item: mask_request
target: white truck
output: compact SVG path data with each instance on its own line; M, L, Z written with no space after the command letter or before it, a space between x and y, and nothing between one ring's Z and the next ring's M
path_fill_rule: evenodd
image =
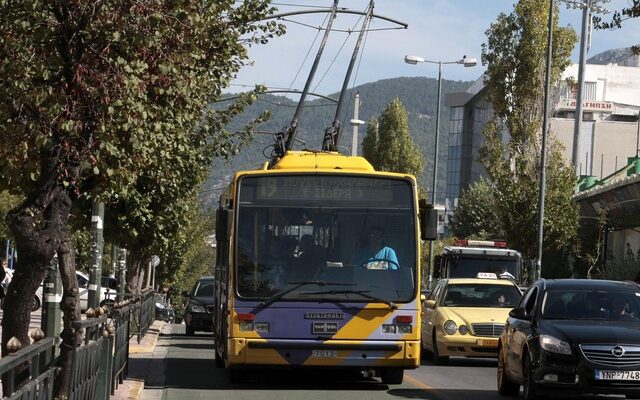
M440 255L435 256L434 267L434 278L475 278L480 273L495 273L498 277L511 279L522 286L524 277L522 257L520 252L508 248L506 242L502 241L456 240L453 246L446 246Z

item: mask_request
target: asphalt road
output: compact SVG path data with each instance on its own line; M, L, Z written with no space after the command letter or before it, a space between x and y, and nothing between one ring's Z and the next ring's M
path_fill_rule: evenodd
M429 399L438 400L471 399L475 400L500 399L495 389L495 372L496 364L495 360L455 358L446 366L437 366L426 363L419 369L405 373L405 382L401 385L387 385L374 378L367 378L355 373L334 373L322 371L261 371L246 384L236 385L230 383L224 369L216 368L214 363L212 338L210 334L200 334L193 337L184 336L184 325L167 325L157 344L154 359L164 358L164 363L153 362L141 399L149 400L214 399L270 399L279 400L300 399L309 400L356 399L370 400L385 399Z

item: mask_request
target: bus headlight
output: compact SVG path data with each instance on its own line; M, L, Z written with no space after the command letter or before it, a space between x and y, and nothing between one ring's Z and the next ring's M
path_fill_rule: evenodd
M410 334L412 331L412 326L410 325L397 325L397 332L400 334Z
M249 331L253 331L253 322L240 322L239 325L239 330L242 331L246 332Z
M391 324L383 324L382 327L382 333L396 333L396 326Z
M256 332L261 333L268 333L269 331L269 323L265 322L256 322L254 327Z
M457 325L454 321L450 320L448 320L443 324L443 328L446 334L447 333L448 335L452 335L456 333L457 329Z

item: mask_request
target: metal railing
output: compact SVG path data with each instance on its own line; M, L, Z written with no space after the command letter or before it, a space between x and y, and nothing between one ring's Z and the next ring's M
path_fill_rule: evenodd
M47 400L53 399L54 369L56 338L48 337L23 348L0 359L0 376L2 376L3 392L3 399L14 400L22 399Z
M155 293L153 290L149 290L141 295L141 302L139 310L139 322L137 336L138 343L140 343L141 339L148 331L155 318Z
M114 394L115 390L120 383L121 385L128 371L129 345L130 331L130 320L132 313L132 306L125 306L127 307L112 310L111 318L114 325L115 339L113 353L113 366L112 375L111 394Z
M106 316L79 321L75 321L72 325L75 332L81 332L81 339L75 344L72 377L70 385L68 400L86 400L90 399L105 400L109 399L113 364L113 335L109 334L108 320Z

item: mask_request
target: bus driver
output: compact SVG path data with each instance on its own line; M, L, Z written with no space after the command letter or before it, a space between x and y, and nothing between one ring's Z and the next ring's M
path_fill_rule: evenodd
M370 228L366 236L368 246L361 248L357 254L356 259L359 263L358 266L364 266L368 269L383 270L395 270L399 268L399 265L395 250L387 246L383 242L383 230L380 226L375 226Z

